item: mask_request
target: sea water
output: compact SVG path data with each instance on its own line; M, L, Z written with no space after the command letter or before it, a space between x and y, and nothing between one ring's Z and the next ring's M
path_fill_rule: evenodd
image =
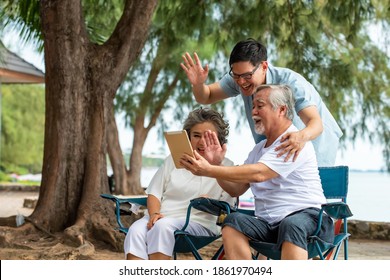
M364 221L383 222L390 222L390 174L382 172L375 172L349 171L349 185L347 202L353 214L351 219ZM158 168L143 168L141 174L141 183L146 188L157 169ZM242 195L243 200L249 199L254 196L249 189L245 194Z
M390 174L382 172L358 172L350 171L349 176L348 203L354 216L350 218L353 219L367 221L390 222Z

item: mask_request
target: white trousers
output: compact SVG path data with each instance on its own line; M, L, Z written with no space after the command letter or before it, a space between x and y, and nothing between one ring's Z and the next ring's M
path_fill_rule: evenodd
M149 255L158 252L168 256L172 256L175 243L174 232L181 229L185 223L185 219L181 219L165 217L158 220L150 230L147 229L147 224L149 220L149 216L145 216L138 220L131 225L125 239L124 244L125 258L129 252L133 255L143 259L148 259ZM195 222L190 222L186 229L190 234L195 235L209 236L214 234L213 233L201 225Z

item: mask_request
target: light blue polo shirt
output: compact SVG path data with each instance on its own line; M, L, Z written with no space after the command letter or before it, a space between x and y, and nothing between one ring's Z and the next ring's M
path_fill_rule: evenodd
M268 67L266 77L266 84L286 84L291 87L295 100L295 108L293 124L300 130L306 127L297 114L301 110L310 106L315 105L323 122L323 130L322 134L312 141L316 154L318 166L333 166L335 162L339 143L339 139L343 133L316 90L303 76L287 68L275 67L268 63ZM232 77L227 74L218 82L222 89L228 97L235 97L239 95L243 98L246 116L252 132L256 144L266 137L255 132L254 125L252 118L252 96L243 96L239 87Z

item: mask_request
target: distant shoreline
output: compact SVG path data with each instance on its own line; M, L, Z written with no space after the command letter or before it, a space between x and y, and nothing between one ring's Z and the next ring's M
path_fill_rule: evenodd
M351 172L358 173L388 173L390 176L390 171L384 170L369 170L353 169L348 170Z

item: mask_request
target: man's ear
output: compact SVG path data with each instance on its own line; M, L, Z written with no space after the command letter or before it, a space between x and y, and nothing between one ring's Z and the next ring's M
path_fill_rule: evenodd
M281 116L287 116L287 106L285 105L283 105L279 107L279 111Z
M263 71L266 71L268 68L268 61L263 61L262 63L262 67Z

